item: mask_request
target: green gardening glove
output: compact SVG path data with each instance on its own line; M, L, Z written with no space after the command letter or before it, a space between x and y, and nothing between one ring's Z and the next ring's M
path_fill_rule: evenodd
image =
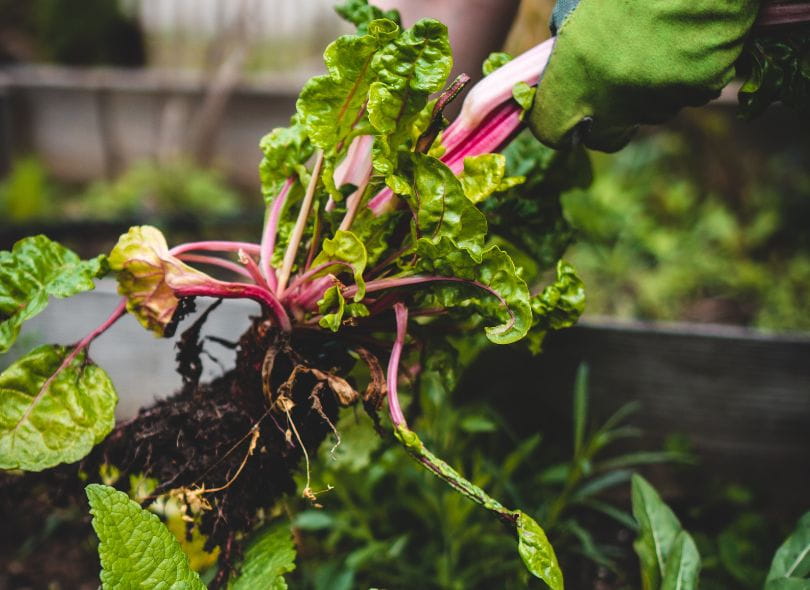
M547 67L538 87L529 124L535 135L552 148L580 142L593 149L615 152L627 143L639 124L659 123L671 117L683 106L699 106L718 96L721 90L734 76L733 64L741 52L745 37L757 15L760 0L558 0L552 19L552 31L558 35Z

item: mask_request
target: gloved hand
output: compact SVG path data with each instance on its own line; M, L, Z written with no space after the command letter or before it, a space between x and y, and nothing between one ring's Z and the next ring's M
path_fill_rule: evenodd
M683 106L699 106L716 97L734 75L733 65L742 50L745 36L757 16L760 0L558 0L552 19L552 31L557 31L557 39L547 67L539 84L528 126L541 141L553 147L560 147L578 141L593 149L615 152L626 144L639 124L658 123L671 117Z

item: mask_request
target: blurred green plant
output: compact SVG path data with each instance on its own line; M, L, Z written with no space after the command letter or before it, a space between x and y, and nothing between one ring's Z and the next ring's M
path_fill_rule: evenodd
M221 173L215 170L200 168L185 160L176 160L162 165L146 160L136 163L113 181L97 181L80 190L51 180L41 160L34 156L15 160L8 176L0 185L0 222L20 223L65 220L97 221L140 220L191 217L197 220L222 220L240 215L243 206L239 194L227 184Z
M163 165L144 160L134 165L113 182L101 181L94 183L70 205L67 212L72 217L91 218L107 220L126 218L151 219L162 217L193 216L197 218L219 218L233 216L240 212L241 206L238 194L226 184L221 174L214 170L200 168L185 160L177 160Z
M292 522L299 532L300 562L291 587L337 590L364 587L411 587L419 579L420 587L444 589L542 587L540 582L530 577L514 552L502 542L503 534L500 524L415 464L401 449L388 444L377 435L369 418L347 409L336 426L341 438L339 446L334 440L323 443L312 489L325 491L319 495L321 510L302 503ZM474 483L516 505L526 506L528 513L540 519L574 588L579 570L595 579L600 568L621 579L627 574L626 559L632 554L629 545L616 543L616 532L636 528L632 516L608 496L629 482L633 469L643 464L689 459L681 453L657 451L616 454L615 442L640 435L640 431L624 423L635 407L624 407L598 428L588 427L587 367L580 367L574 394L573 455L569 443L542 443L542 433L520 440L493 404L450 404L446 397L456 375L446 365L427 367L421 378L420 394L410 402L421 412L416 422L424 440Z
M594 155L595 181L590 188L563 196L565 214L579 235L568 255L589 287L589 313L660 320L690 320L745 324L771 329L810 330L810 242L805 228L810 221L810 171L806 166L806 151L788 148L767 153L730 146L722 118L708 116L700 123L703 148L685 133L663 132L637 140L617 155Z
M32 157L19 158L13 162L8 176L0 185L0 218L11 223L20 223L48 217L55 201L54 196L55 188L48 178L47 172L39 159Z

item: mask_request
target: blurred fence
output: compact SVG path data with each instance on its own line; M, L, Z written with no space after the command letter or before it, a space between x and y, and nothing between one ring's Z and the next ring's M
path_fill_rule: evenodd
M194 68L205 67L207 62L216 61L221 44L235 38L248 46L247 72L311 67L313 61L318 60L326 43L335 37L336 33L348 30L334 13L335 0L123 0L124 8L137 18L144 32L151 66L173 68Z

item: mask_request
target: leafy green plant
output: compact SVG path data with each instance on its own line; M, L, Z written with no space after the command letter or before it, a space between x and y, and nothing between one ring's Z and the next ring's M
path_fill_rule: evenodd
M634 476L632 484L633 490L633 512L639 524L639 533L634 545L640 561L644 590L694 589L698 587L701 559L696 545L690 534L684 530L678 519L650 484L640 476ZM793 589L810 589L810 513L806 513L799 521L796 529L776 551L764 584L764 590Z
M114 272L122 299L104 323L71 347L46 346L27 354L2 373L1 467L32 472L79 460L111 430L115 395L107 375L87 357L90 344L126 313L155 335L169 337L198 298L254 300L262 311L236 345L236 368L210 384L200 384L203 323L218 303L202 314L180 337L178 358L184 389L122 425L82 467L86 474L137 473L159 482L145 503L167 494L183 503L189 525L207 536L206 549L220 548L220 565L213 586L238 585L239 577L273 570L276 557L241 539L267 522L274 501L293 488L292 472L303 459L307 475L301 495L316 504L309 454L334 427L340 407L361 403L383 433L379 412L385 399L395 439L418 464L501 520L517 541L517 552L529 572L555 590L563 588L562 571L544 531L526 511L508 508L427 448L406 420L399 393L422 370L441 380L459 364L443 342L453 334L477 332L498 345L526 340L538 349L546 332L574 324L584 306L584 289L572 267L557 257L567 238L555 238L559 194L582 176L567 171L588 163L583 158L559 156L541 147L529 170L514 170L527 162L497 153L521 130L527 83L535 83L542 67L529 53L501 65L471 91L457 120L448 124L442 112L469 81L465 75L445 86L452 60L445 26L427 18L406 29L362 0L352 0L341 10L359 25L358 34L341 36L325 49L327 72L304 85L290 127L274 130L262 140L261 180L267 208L263 233L259 242L205 241L169 246L157 227L137 225L121 237L111 253L86 262L43 236L22 239L4 258L0 291L0 345L5 351L14 341L22 322L43 309L50 295L67 296L91 289L93 279ZM127 544L151 537L156 522L111 489L88 488L100 538L104 586L126 585L149 575L148 583L198 585L164 532L154 532L156 546ZM525 222L546 232L529 240L499 238L479 203L486 203L502 227L510 226L509 204L523 204ZM110 535L109 515L121 511L134 528L127 536ZM528 197L518 189L530 177L530 191L546 191L549 207L527 207ZM204 263L239 280L206 274L194 266ZM168 569L153 563L156 553L178 565ZM541 251L545 256L532 265L518 265Z
M321 510L306 506L293 517L293 525L300 531L302 555L294 581L306 588L399 587L420 579L425 588L475 588L532 586L521 567L520 560L500 542L500 529L461 497L425 475L408 469L407 459L396 450L381 444L370 421L347 410L336 425L343 438L336 449L333 440L324 441L319 451L320 463L312 484L324 491ZM617 443L640 436L640 431L624 423L634 408L626 406L602 425L592 426L588 417L587 368L581 367L577 381L569 441L545 439L539 433L520 440L496 403L470 404L453 395L453 381L439 380L434 372L423 373L418 396L411 398L405 412L417 405L420 413L415 425L427 443L455 466L463 467L470 481L515 504L530 507L543 523L564 571L582 573L568 584L592 582L603 567L619 580L628 577L629 546L620 546L608 531L635 530L635 522L615 495L628 483L635 467L651 463L687 460L683 454L655 451L618 453ZM406 530L399 523L410 523Z
M762 156L758 147L748 148L733 139L722 114L706 113L684 131L668 131L641 138L616 155L594 156L595 182L586 190L574 191L563 196L565 214L578 239L567 255L589 285L589 313L664 320L695 320L748 324L768 329L797 330L810 328L806 309L809 251L804 232L797 228L810 220L810 177L803 162L807 155L804 146L783 145ZM693 139L697 134L704 148L695 150ZM732 160L721 156L734 149Z

